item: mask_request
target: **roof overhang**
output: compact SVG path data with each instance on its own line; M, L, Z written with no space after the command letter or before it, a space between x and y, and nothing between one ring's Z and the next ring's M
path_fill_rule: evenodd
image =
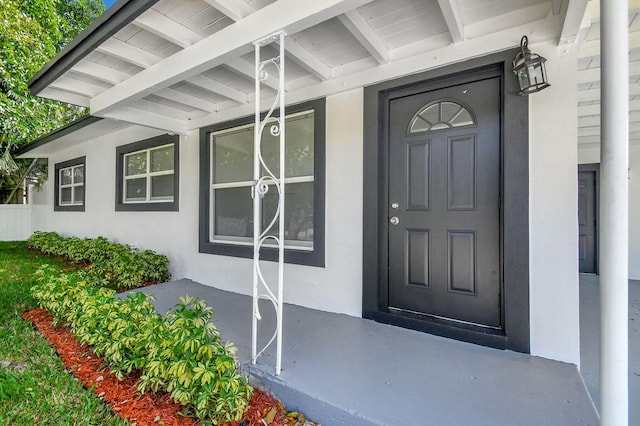
M29 80L28 85L32 94L37 95L76 64L90 52L107 40L138 16L159 1L157 0L121 0L114 4L79 34L60 52Z
M596 0L532 0L479 2L463 0L158 0L120 0L57 56L30 81L30 90L36 95L89 107L92 115L133 123L182 134L201 127L253 113L255 96L253 42L281 30L287 32L285 86L288 103L296 103L329 95L516 47L525 33L532 44L545 41L556 43L559 56L579 48L592 23L598 21ZM278 82L270 77L265 81L261 98L268 106L277 92ZM263 56L276 55L276 49L263 48ZM583 94L590 99L591 91Z
M71 123L35 140L30 143L19 148L13 154L18 158L47 158L52 154L59 151L121 130L132 126L131 123L104 119L92 116L86 116Z

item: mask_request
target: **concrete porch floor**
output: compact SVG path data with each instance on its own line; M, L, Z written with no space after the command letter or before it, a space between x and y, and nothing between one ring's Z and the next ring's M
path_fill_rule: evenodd
M343 315L327 313L292 305L284 305L284 329L283 370L280 376L274 376L275 362L274 351L270 350L260 358L255 366L250 364L251 340L251 297L223 291L184 279L140 290L155 296L156 309L163 313L177 302L180 295L186 294L206 300L214 310L214 320L224 339L234 342L238 348L238 357L244 371L274 393L288 409L300 411L310 418L325 425L541 425L597 425L598 421L596 410L577 368L573 365L508 351L501 351ZM274 321L273 308L265 302L262 311L263 318L261 336L265 341L271 337ZM637 400L640 396L632 392L630 401ZM588 388L598 387L591 381Z
M580 319L581 341L581 371L584 381L595 404L599 409L599 347L600 339L599 281L597 275L580 274ZM629 381L629 425L640 425L640 280L629 280L629 287Z

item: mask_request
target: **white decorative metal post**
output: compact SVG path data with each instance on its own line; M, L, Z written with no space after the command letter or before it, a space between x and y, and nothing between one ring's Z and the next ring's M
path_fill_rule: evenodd
M255 111L254 144L254 185L252 189L254 221L253 302L252 331L252 363L255 365L257 358L276 340L276 375L281 373L284 256L285 172L285 112L284 67L284 32L279 32L255 42ZM260 299L270 300L276 310L276 328L272 337L262 349L258 351L258 322L261 318L259 303ZM267 242L271 246L276 244L278 251L278 266L277 291L273 290L273 283L268 283L262 270L260 256L261 250ZM279 173L277 177L273 171L274 164L266 164L262 156L262 133L267 126L271 135L279 137ZM261 120L261 83L268 78L270 72L277 73L279 80L278 90L275 98L265 117ZM268 190L277 190L278 204L273 218L263 218L268 225L263 228L262 201ZM279 45L279 55L270 59L261 61L260 53L261 47L275 42ZM275 108L279 108L278 117L274 116ZM277 228L277 236L272 232Z

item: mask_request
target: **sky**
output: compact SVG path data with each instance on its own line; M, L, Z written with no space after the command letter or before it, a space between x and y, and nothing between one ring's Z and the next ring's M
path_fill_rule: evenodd
M109 8L116 0L103 0L105 6L105 10Z

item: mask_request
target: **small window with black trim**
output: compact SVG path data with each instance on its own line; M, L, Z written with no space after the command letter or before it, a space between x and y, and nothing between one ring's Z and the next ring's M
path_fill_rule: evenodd
M116 211L178 211L178 191L179 163L178 136L163 135L117 147L116 152L117 156L116 161L117 166L116 179Z
M85 211L85 187L86 181L85 172L86 168L85 165L86 157L85 156L55 164L55 180L54 211Z

